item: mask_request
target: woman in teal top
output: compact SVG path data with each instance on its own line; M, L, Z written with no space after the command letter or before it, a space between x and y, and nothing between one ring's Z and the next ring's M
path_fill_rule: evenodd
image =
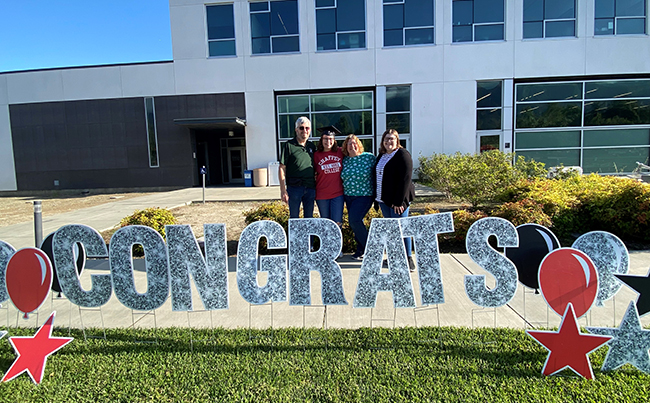
M375 158L371 153L365 152L361 142L355 135L349 134L342 145L344 155L343 166L341 173L341 178L343 182L344 194L344 198L348 213L349 224L354 234L357 246L352 258L356 260L362 260L364 254L368 236L368 230L364 224L363 220L373 203L373 184L372 177Z

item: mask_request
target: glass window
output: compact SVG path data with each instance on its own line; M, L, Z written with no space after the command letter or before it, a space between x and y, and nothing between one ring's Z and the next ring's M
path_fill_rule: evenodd
M410 152L411 140L411 127L410 123L411 113L411 86L386 86L386 129L394 129L399 133L401 142Z
M584 146L598 146L605 147L612 146L635 145L650 145L650 129L624 129L622 130L585 130L584 135Z
M453 0L452 5L452 38L453 42L466 42L479 41L504 40L504 0Z
M570 37L575 36L575 0L524 0L523 25L523 38L539 38L562 37Z
M636 161L643 162L647 161L650 144L650 79L634 79L630 80L597 80L581 82L517 84L515 88L516 116L515 152L538 159L549 164L581 165L584 172L614 173L631 172L636 166ZM570 155L558 153L569 151L557 149L574 149ZM541 127L558 129L536 130ZM574 126L575 130L566 130Z
M366 40L365 23L366 19L365 8L365 0L316 0L316 32L317 50L357 49L366 47Z
M479 150L481 153L486 151L495 150L500 150L500 135L484 135L480 137L480 146Z
M434 43L434 9L433 0L384 0L383 12L384 20L384 46L396 46L426 44L430 44Z
M647 11L646 0L595 0L595 26L594 35L601 35L646 34L646 23Z
M502 81L486 81L484 82L477 82L477 107L476 120L477 130L502 130Z
M546 150L524 151L516 151L516 156L523 156L528 160L532 159L536 161L545 163L546 167L550 167L562 165L567 166L580 166L580 150L578 149L573 150L569 149L565 150Z
M650 99L642 99L638 100L627 100L595 101L585 103L585 126L625 125L650 124Z
M603 174L614 173L632 172L637 166L636 161L644 163L648 161L650 148L648 147L636 147L632 148L617 148L595 149L585 149L583 153L583 172L595 172Z
M252 54L261 54L295 52L299 52L299 38L298 15L297 0L279 0L281 1L259 2L250 3L250 14L251 28Z
M516 128L523 128L565 127L576 127L581 126L582 110L582 102L554 102L551 103L518 104L516 110Z
M516 149L522 149L547 148L557 148L580 147L581 140L580 139L581 133L578 129L577 131L556 131L534 132L522 132L516 133Z
M534 84L528 85L522 84L517 86L516 97L517 102L555 101L582 99L582 93L583 83L553 83L551 84Z
M144 97L145 107L145 116L147 127L147 133L149 157L149 167L159 167L158 153L157 136L157 131L155 118L155 114L154 97Z
M232 56L236 55L233 4L224 4L222 5L211 5L206 7L209 56Z
M363 92L347 93L283 95L277 97L278 123L278 135L280 143L292 138L295 134L294 128L296 119L304 115L312 121L312 136L318 136L316 128L334 125L341 131L342 135L337 137L337 141L343 141L348 134L356 134L362 141L367 140L373 145L374 131L374 123L373 92Z

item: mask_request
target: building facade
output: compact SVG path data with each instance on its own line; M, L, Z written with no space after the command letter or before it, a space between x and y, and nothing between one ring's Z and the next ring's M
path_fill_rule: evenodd
M0 190L190 186L200 184L199 168L206 165L208 184L236 183L243 180L243 170L264 167L278 159L279 146L293 135L293 121L302 114L310 117L315 128L335 124L344 134L357 133L368 150L377 150L378 139L386 128L395 128L414 157L435 153L474 152L496 148L541 160L549 165L581 165L586 172L614 173L629 172L650 157L650 47L647 0L315 0L235 1L170 0L173 61L0 73Z

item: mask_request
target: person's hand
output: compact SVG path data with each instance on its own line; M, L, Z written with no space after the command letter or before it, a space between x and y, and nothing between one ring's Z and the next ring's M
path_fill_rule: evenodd
M288 204L289 198L288 193L287 191L283 191L282 193L281 191L281 198L282 202Z
M395 213L399 215L401 215L404 211L405 210L403 206L394 206L393 208Z

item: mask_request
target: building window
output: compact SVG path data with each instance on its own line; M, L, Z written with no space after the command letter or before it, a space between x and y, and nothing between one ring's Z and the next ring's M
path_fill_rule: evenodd
M149 166L153 168L159 166L157 137L157 132L155 116L154 97L144 97L145 109L145 115L147 131L147 140L149 155Z
M317 50L328 50L347 49L366 48L366 43L365 21L366 19L365 8L365 0L315 0L316 8L316 18Z
M575 37L575 0L524 0L523 23L523 38Z
M384 46L395 46L427 44L434 44L434 9L433 0L384 0L383 10L384 30Z
M647 11L646 0L595 0L595 24L594 35L601 35L646 34L646 21Z
M234 19L233 4L224 4L222 5L211 5L206 7L206 12L208 39L209 56L236 56L235 40Z
M630 172L636 168L636 162L648 163L650 156L650 79L634 80L602 80L556 83L522 84L516 85L515 153L543 162L548 166L581 166L584 172L597 172L603 174Z
M399 134L400 142L403 147L410 151L411 149L411 86L386 86L386 129L395 129ZM383 133L378 133L379 137Z
M477 113L476 118L477 126L477 130L502 130L502 81L485 81L477 83Z
M504 0L453 0L452 7L453 20L452 35L453 42L464 42L481 41L504 40Z
M476 127L478 134L479 152L500 149L500 145L502 130L503 91L503 81L483 81L477 83L477 98Z
M340 145L348 134L356 134L362 142L365 149L369 151L374 150L373 101L373 91L342 93L286 95L277 97L278 124L278 135L280 144L294 137L295 120L304 115L312 121L312 136L318 136L317 128L333 125L341 131L342 135L337 137Z
M266 54L277 53L296 52L300 51L299 44L298 9L296 0L281 0L283 1L255 2L250 3L251 38L252 42L252 54Z

